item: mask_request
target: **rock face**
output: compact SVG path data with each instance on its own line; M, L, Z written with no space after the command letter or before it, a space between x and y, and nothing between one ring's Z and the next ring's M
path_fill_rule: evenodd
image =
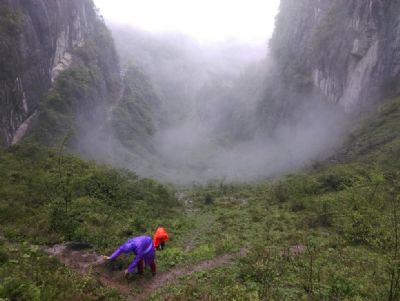
M280 72L285 81L300 87L311 85L329 101L340 104L347 112L357 111L384 96L400 93L400 1L394 0L282 0L274 35L271 41L272 54L276 61Z
M120 100L113 109L111 115L111 125L114 131L115 137L127 148L135 153L145 157L149 152L153 152L151 144L151 140L156 131L159 127L158 122L161 118L156 112L161 105L161 100L149 77L136 67L132 66L126 69L124 80L124 90Z
M111 90L109 77L119 77L119 63L112 44L104 45L103 53L91 54L90 58L80 55L79 51L95 41L89 38L95 34L99 35L99 31L105 30L105 26L97 13L92 0L2 0L0 6L0 144L7 145L18 142L29 128L37 114L38 108L44 96L49 90L61 71L65 70L71 67L87 64L87 60L96 60L103 85L102 89L105 94Z

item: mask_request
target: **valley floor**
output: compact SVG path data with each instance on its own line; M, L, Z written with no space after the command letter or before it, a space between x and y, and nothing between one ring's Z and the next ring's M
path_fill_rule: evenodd
M352 133L341 156L333 162L317 163L309 170L288 175L283 178L249 184L232 184L221 182L181 189L140 178L130 171L118 171L32 144L24 144L0 151L0 299L9 300L283 300L400 300L400 248L399 244L400 216L400 132L400 98L389 102ZM152 278L149 273L141 277L133 276L129 281L123 278L123 268L133 259L126 255L111 265L102 264L98 254L109 254L129 237L141 234L151 234L159 223L165 226L171 237L165 250L157 253L158 276ZM48 248L57 245L64 246L66 241L88 242L92 248L88 250L72 251L62 247L54 248L50 257Z

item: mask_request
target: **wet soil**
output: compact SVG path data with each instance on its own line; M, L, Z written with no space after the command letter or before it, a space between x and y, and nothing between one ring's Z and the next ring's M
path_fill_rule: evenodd
M57 245L44 250L51 256L57 258L67 266L76 270L83 274L91 273L99 280L102 285L116 289L129 300L145 300L156 290L170 283L178 281L180 277L188 275L197 272L209 270L228 264L236 258L244 256L246 252L245 250L232 254L223 255L210 260L203 261L193 265L173 268L168 271L160 273L153 277L147 274L142 276L134 275L127 279L124 275L123 267L105 261L102 257L91 250L89 245L85 245L77 243L69 243L65 244Z

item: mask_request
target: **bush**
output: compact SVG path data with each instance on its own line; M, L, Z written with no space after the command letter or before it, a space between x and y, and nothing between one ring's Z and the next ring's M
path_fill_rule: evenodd
M304 200L296 200L292 202L290 206L291 211L295 212L299 212L302 211L306 209L306 205Z
M0 264L3 264L7 262L9 257L8 258L8 254L0 247Z
M328 192L333 192L343 190L349 187L355 186L365 180L365 176L368 172L362 168L356 166L346 165L338 165L328 169L328 170L324 172L318 177L318 181L323 189Z
M330 288L329 295L329 299L332 300L344 300L349 297L352 297L354 294L354 284L349 281L349 279L337 276L333 276L329 281L328 284Z
M12 300L24 300L37 301L41 301L40 288L26 279L17 279L9 277L4 280L4 282L0 286L0 298L6 298Z
M51 231L53 231L63 236L69 240L73 239L75 235L75 232L79 226L79 222L73 214L73 213L67 211L63 204L60 202L55 202L50 212L49 221Z
M334 218L333 213L331 209L329 204L325 201L324 201L321 206L314 209L314 215L309 216L305 219L307 219L308 226L311 228L316 228L321 227L328 228L333 226Z
M364 215L363 215L356 211L357 212L353 212L351 216L350 223L346 232L347 239L352 243L357 244L368 244L371 240L371 235L373 231L372 226L368 217Z
M243 260L239 277L243 279L250 279L257 284L258 294L261 300L273 300L277 290L280 277L282 276L284 267L285 265L281 256L278 251L271 249L268 250L260 248L249 254L247 258Z
M317 194L321 192L320 185L316 178L311 176L300 174L294 174L288 176L273 186L273 197L276 201L281 202L294 201L298 201L303 198L312 195Z
M210 205L214 203L214 199L213 195L212 195L209 193L207 193L204 197L204 204L206 205Z

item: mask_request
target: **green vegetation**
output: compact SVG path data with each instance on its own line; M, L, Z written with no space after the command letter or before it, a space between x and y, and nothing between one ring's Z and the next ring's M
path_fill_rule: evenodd
M152 180L141 179L130 171L117 171L104 166L98 166L91 162L84 162L73 156L65 155L59 150L45 149L33 144L23 144L0 152L0 228L5 240L0 247L0 259L4 264L0 264L0 298L6 298L22 300L63 300L75 297L89 300L91 295L109 297L109 290L100 287L94 277L84 277L73 271L65 268L55 261L50 260L37 246L50 245L68 240L83 241L91 244L100 252L110 252L120 243L133 234L151 233L158 222L166 223L172 215L176 215L177 204L170 189Z
M71 240L88 242L100 253L108 253L130 236L146 233L151 234L158 223L164 224L171 236L166 249L157 253L159 272L167 272L179 266L189 266L224 254L247 253L230 262L211 269L185 275L153 292L151 300L399 300L400 284L399 240L400 210L399 160L400 148L399 123L400 97L384 105L375 116L368 117L350 136L343 154L336 163L323 162L316 164L312 169L270 181L248 184L211 183L205 186L194 186L177 192L152 180L141 179L132 172L115 170L63 154L62 149L45 149L33 144L23 144L0 152L0 223L2 239L0 245L0 298L24 300L55 300L77 298L88 300L103 298L109 300L120 298L117 292L98 285L94 275L83 276L51 259L40 250L40 246ZM125 266L132 258L125 256L118 260Z
M140 151L139 145L143 144L146 148L146 142L155 134L155 126L153 118L155 108L161 104L160 99L151 83L144 73L137 68L132 66L127 69L124 80L124 93L120 101L115 108L113 112L112 124L118 139L126 146L133 150Z
M83 99L88 99L93 92L93 87L96 82L96 74L88 68L81 68L68 70L60 74L55 85L54 90L47 95L41 104L39 123L32 135L34 140L43 142L46 144L53 144L69 133L76 131L77 125L75 121L76 114L80 107L80 101Z
M75 49L74 54L81 59L85 66L97 75L98 82L96 88L100 91L104 93L104 87L102 86L104 83L110 95L117 93L120 88L120 74L118 56L115 49L113 39L111 33L102 21L98 18L92 22L96 29L86 38L84 46ZM111 96L109 100L113 100Z
M231 252L243 247L249 251L248 255L231 265L182 277L178 284L169 284L152 296L154 300L169 298L175 300L380 300L399 300L399 246L398 242L400 197L399 166L400 137L398 132L400 107L400 97L384 105L376 115L367 119L352 134L346 144L347 150L339 163L321 163L305 173L293 174L274 182L244 185L213 184L188 191L188 195L197 210L196 219L202 218L208 222L203 224L197 223L199 236L191 237L200 245L208 244L220 253Z
M400 106L400 99L397 98L381 107L378 115L367 119L356 129L352 133L347 142L348 150L346 154L347 160L356 161L370 165L375 164L378 166L382 167L387 171L394 171L399 168L400 148L399 140L400 136L399 128Z
M9 148L1 153L1 186L0 190L2 231L8 240L17 242L21 240L39 244L54 244L65 239L87 241L103 249L113 245L127 235L123 232L127 228L134 232L150 230L153 226L153 220L162 218L161 211L167 217L170 213L169 207L173 208L176 202L170 189L152 180L142 179L130 171L119 171L103 166L98 166L92 162L84 162L75 157L68 155L64 155L58 150L46 150L32 143ZM130 214L135 211L135 217ZM144 221L143 216L149 217Z
M118 61L111 35L104 23L96 18L93 25L95 29L92 34L86 38L85 43L82 47L77 47L73 52L74 60L78 62L74 66L60 73L53 85L53 89L46 95L45 95L40 103L39 112L39 118L34 130L31 134L32 141L39 141L44 144L52 146L57 145L64 136L72 133L71 144L80 138L73 135L75 134L82 133L83 124L82 120L87 121L91 121L92 126L97 126L99 122L98 119L104 118L115 96L120 89L120 78Z
M107 288L100 287L94 277L80 275L78 272L70 270L64 267L55 259L51 259L36 245L27 243L17 244L0 242L0 300L61 300L120 300L119 294Z

